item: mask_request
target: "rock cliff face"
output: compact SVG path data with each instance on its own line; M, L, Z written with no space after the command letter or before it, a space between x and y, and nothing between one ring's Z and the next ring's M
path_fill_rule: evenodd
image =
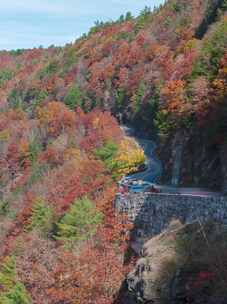
M172 158L173 162L172 166L172 170L171 185L175 186L179 186L181 178L182 159L183 155L184 144L185 140L185 136L179 132L175 135L172 145Z
M200 130L190 135L181 133L182 138L177 141L175 137L168 140L167 142L163 143L159 149L159 155L164 166L164 173L162 179L162 183L176 183L176 176L177 178L177 184L181 186L208 187L217 190L221 190L226 187L225 177L227 173L227 169L225 165L225 153L226 149L223 145L216 142L211 139L204 128L203 132ZM180 160L177 162L177 155ZM178 155L180 149L180 159Z
M135 303L174 304L184 304L188 303L193 304L222 304L226 303L227 298L226 283L226 274L223 266L227 260L227 256L225 251L226 245L226 229L218 224L206 224L203 226L198 223L183 226L178 222L172 222L168 229L163 233L153 238L144 245L143 252L143 256L138 261L133 271L128 275L127 280L128 288L132 295L136 297Z

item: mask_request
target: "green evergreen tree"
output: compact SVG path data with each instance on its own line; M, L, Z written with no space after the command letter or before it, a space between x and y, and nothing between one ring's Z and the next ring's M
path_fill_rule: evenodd
M140 112L142 107L142 103L145 93L146 88L144 83L142 82L141 82L136 95L135 110L136 113Z
M118 146L114 143L110 141L108 141L108 142L104 144L104 146L96 150L96 156L98 156L102 161L107 162L114 158L116 155L118 151Z
M125 17L125 21L129 21L133 20L133 16L131 12L127 12Z
M19 281L18 281L16 269L16 261L14 257L8 257L2 267L2 269L0 273L0 284L1 288L0 295L0 303L3 304L32 304L32 300L30 296L27 292L24 285Z
M57 235L56 239L61 240L67 245L73 245L78 242L88 240L96 233L98 225L102 222L103 218L103 214L97 210L93 202L87 198L83 198L74 202L69 212L65 215L57 226Z
M74 86L76 87L71 88L67 95L66 95L65 99L65 103L71 110L75 110L76 107L80 107L83 108L84 106L84 95L80 88L78 86Z
M114 143L110 141L104 144L104 146L96 150L96 156L102 160L105 164L108 169L112 172L115 170L117 165L118 165L114 160L119 150L117 144Z
M33 208L32 213L31 221L27 228L28 232L30 230L35 230L39 231L43 236L49 235L48 234L51 230L53 226L53 222L54 216L53 208L46 203L46 202L41 199L38 199L35 204Z
M14 75L14 71L13 71L9 69L5 69L5 70L0 71L0 87L3 87L7 81L11 80L12 79Z

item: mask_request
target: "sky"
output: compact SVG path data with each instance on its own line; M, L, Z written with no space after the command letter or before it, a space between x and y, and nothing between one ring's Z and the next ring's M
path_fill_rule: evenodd
M130 11L136 16L145 6L154 7L164 2L164 0L0 0L0 50L4 49L8 50L22 48L30 48L42 46L45 47L52 45L60 46L73 41L84 33L87 33L89 29L93 25L96 20L105 21L117 19L120 15Z

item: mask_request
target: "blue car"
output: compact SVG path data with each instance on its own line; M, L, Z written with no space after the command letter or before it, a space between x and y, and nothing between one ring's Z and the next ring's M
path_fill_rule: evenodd
M151 187L154 186L152 183L146 182L134 182L134 184L130 185L129 189L130 189L131 192L138 193L150 191Z

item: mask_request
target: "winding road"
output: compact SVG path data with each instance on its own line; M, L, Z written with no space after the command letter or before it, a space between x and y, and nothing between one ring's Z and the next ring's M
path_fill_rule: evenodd
M133 179L142 180L146 182L154 183L158 183L161 177L162 171L162 166L161 162L157 157L155 154L155 151L157 147L156 143L155 143L151 140L140 139L135 137L134 138L139 144L143 149L145 153L147 159L146 164L146 170L142 172L136 173L129 176L130 179L130 177Z
M146 170L142 172L135 173L128 176L126 177L129 179L133 179L145 181L145 182L156 183L160 180L162 173L162 164L160 160L156 157L155 151L157 147L157 145L154 141L146 139L140 138L139 137L135 135L135 132L133 128L125 126L122 126L122 129L127 136L131 137L136 140L136 141L143 149L145 153L147 159L146 164Z
M161 190L162 193L177 194L187 195L194 196L220 196L223 194L219 192L210 191L209 189L199 188L180 187L176 187L169 185L158 185L162 175L163 169L161 161L158 158L155 152L157 147L157 145L154 141L146 139L141 138L135 135L135 132L133 128L124 125L121 127L127 137L128 136L134 138L138 143L144 150L147 160L146 165L147 167L145 171L132 174L126 177L128 179L137 180L141 180L145 182L157 184L157 188Z

